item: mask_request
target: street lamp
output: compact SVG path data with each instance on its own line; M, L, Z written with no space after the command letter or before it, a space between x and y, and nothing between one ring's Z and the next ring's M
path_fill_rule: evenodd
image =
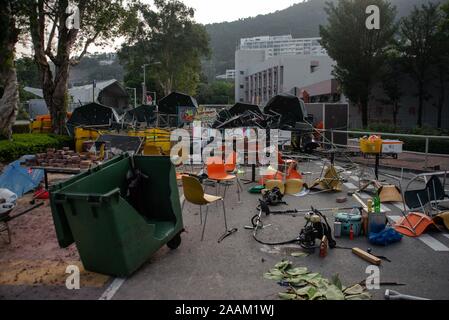
M142 92L142 104L145 105L146 99L146 67L150 64L143 64L142 67L143 71L143 75Z

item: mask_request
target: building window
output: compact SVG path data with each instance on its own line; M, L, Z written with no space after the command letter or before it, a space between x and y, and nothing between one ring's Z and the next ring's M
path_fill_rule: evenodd
M242 83L240 86L240 89L244 89L244 85Z
M244 71L240 71L240 75L244 75Z
M314 73L315 72L319 69L319 62L317 61L311 61L310 66L310 73Z

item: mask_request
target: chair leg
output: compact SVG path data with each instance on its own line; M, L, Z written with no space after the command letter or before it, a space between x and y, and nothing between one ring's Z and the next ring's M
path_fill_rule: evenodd
M215 181L216 193L217 198L219 195L219 185L220 185L219 181ZM217 209L218 207L218 203L216 203Z
M223 211L225 226L225 230L227 233L228 229L227 222L226 213L224 199L220 200L222 201Z
M240 185L239 187L240 182L238 178L237 177L236 186L238 198L238 203L241 203L240 194Z
M201 205L199 206L200 210L200 226L202 223L202 206Z
M226 184L224 188L223 200L225 198L228 185Z
M206 211L205 218L202 231L201 241L203 241L204 237L204 235L207 219L209 206L207 204L206 209Z

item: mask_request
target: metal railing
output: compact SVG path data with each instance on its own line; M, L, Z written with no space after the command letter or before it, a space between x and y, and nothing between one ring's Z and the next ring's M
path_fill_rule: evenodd
M421 154L425 154L425 168L428 168L428 159L430 154L436 156L449 157L449 154L444 154L430 153L429 150L430 140L445 140L449 141L449 136L441 136L419 135L410 134L392 133L381 132L363 131L337 130L332 129L321 129L320 132L330 132L331 136L330 142L323 141L324 144L328 144L339 147L352 148L359 147L352 145L346 144L348 145L334 144L334 134L338 133L349 134L364 136L377 135L382 136L404 138L410 138L423 139L425 142L425 152L423 152L404 150L410 153Z

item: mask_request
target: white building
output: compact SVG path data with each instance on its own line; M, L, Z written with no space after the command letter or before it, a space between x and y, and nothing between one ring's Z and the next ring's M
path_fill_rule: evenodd
M319 44L319 38L294 39L290 36L278 36L274 37L260 37L241 39L240 47L235 54L235 101L263 105L272 97L280 93L289 92L301 97L302 90L306 90L309 96L328 96L336 93L337 87L331 73L333 68L334 62Z
M235 70L233 69L227 69L225 74L216 76L216 79L219 80L234 80L235 78Z
M262 36L250 38L244 38L240 40L239 50L264 50L266 53L266 58L268 58L280 55L326 55L326 51L319 43L320 39L319 37L311 38L294 38L290 35L283 35L281 36Z

